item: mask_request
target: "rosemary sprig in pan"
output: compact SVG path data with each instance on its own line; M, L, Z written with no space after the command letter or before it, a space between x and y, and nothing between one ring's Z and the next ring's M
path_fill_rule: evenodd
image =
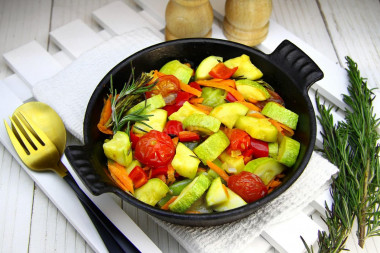
M143 108L132 113L127 114L127 112L132 106L145 99L145 92L150 91L154 87L155 83L149 85L145 85L151 81L152 77L149 73L142 73L140 77L135 80L134 75L134 71L132 68L132 73L128 81L124 85L122 89L118 95L116 88L115 90L113 87L113 80L111 75L110 82L110 89L111 103L112 113L111 117L106 124L105 124L107 128L112 127L114 133L121 130L125 130L129 134L132 124L139 122L149 127L151 127L143 121L147 121L150 115L141 114L147 106L146 103Z
M357 237L359 246L363 248L367 238L380 235L380 175L379 154L380 148L377 142L380 137L376 130L379 125L379 120L374 113L372 103L375 97L371 89L368 89L366 80L361 76L356 63L351 58L346 57L348 67L347 71L350 82L348 89L349 95L343 95L344 102L350 107L345 110L345 121L334 125L331 111L333 107L326 107L320 104L319 97L316 97L320 117L318 118L323 128L323 149L325 157L339 168L339 173L331 185L331 193L334 204L330 208L326 205L326 217L325 222L328 228L328 233L320 230L318 240L319 252L339 252L345 249L345 244L356 218L358 225ZM309 252L314 251L304 244Z

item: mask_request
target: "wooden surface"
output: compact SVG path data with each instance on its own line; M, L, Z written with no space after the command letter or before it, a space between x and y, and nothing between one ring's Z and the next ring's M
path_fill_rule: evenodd
M380 22L377 17L380 12L380 4L378 0L338 0L334 1L322 0L273 0L273 6L272 19L322 53L333 61L345 66L344 56L348 55L358 62L362 75L368 77L369 85L373 87L380 83ZM53 204L33 182L0 143L0 252L92 252L92 250ZM59 51L50 38L49 33L72 21L79 19L96 31L100 29L91 16L91 12L111 2L106 0L0 0L0 56L33 40L35 40L52 54ZM125 204L123 207L136 222L164 252L186 252L170 235L148 219L144 213L136 210ZM380 252L380 238L368 240L364 250L359 249L353 234L346 246L353 252ZM0 80L13 75L3 59L0 59ZM140 10L131 0L124 2L133 9ZM276 252L273 248L269 252Z

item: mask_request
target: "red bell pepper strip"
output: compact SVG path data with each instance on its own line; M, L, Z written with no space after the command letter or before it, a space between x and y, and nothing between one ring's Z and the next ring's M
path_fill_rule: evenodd
M202 89L198 83L196 82L192 82L188 85L191 86L193 88L198 89L196 90L202 91Z
M178 136L179 134L179 132L183 131L182 123L179 121L171 120L167 122L164 128L163 132L169 135L174 136Z
M174 104L172 105L166 105L166 106L162 108L167 111L168 115L169 116L175 112L177 112L182 105L191 98L195 96L194 95L187 92L182 91L178 91L177 94L177 96Z
M128 177L132 179L133 183L135 188L138 188L145 184L148 180L148 177L144 170L141 167L137 166L129 173Z
M157 177L159 175L167 175L168 169L168 167L160 167L152 169L151 178Z
M269 153L268 143L264 141L252 138L251 137L251 141L250 146L248 150L252 150L250 152L253 157L256 158L264 157L268 157ZM243 154L244 156L246 155L244 154Z
M182 91L178 91L177 94L177 96L175 104L176 106L181 107L187 100L188 102L190 98L194 96L194 95L187 92Z
M200 140L200 136L197 133L189 131L181 131L180 133L179 131L179 136L178 136L180 141L183 142L199 141Z
M236 67L232 69L228 68L224 63L220 62L220 63L213 67L209 73L209 75L215 78L222 79L228 79L235 73L238 68L239 67Z
M228 91L226 98L226 100L230 102L234 102L239 101L229 92Z
M177 112L178 111L180 107L179 107L175 105L167 105L162 108L163 109L167 111L167 115L168 117L175 112Z

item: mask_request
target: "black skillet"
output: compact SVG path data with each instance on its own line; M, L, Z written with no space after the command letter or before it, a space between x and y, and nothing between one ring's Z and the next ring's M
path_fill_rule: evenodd
M213 39L193 38L166 42L151 46L136 53L127 58L114 67L100 82L89 101L84 120L84 146L68 146L65 152L68 159L75 171L92 194L99 195L108 192L113 192L129 203L160 219L173 223L192 226L210 226L223 224L243 218L269 202L280 195L293 184L304 170L310 159L314 147L316 135L316 119L313 107L308 95L308 89L315 82L323 78L323 73L317 65L302 51L289 41L285 40L276 48L274 52L268 55L249 47L229 41ZM182 214L174 213L150 206L136 199L116 186L110 177L106 168L106 158L103 152L102 145L107 136L98 131L97 126L105 98L109 92L109 80L112 73L114 86L119 92L131 73L131 64L135 69L135 73L148 72L154 69L158 69L170 60L177 59L183 62L189 62L196 66L205 58L211 55L221 56L226 60L243 54L250 56L252 63L264 73L263 79L271 85L285 101L286 107L299 115L298 125L294 138L301 143L300 154L294 166L288 169L282 185L262 199L239 208L224 212L207 214Z

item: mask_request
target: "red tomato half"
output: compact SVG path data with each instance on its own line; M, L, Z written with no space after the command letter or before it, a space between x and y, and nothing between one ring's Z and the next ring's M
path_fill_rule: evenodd
M233 130L229 130L227 135L230 141L229 151L230 150L238 150L243 151L250 147L251 142L251 138L245 131L238 129L231 129Z
M265 196L268 192L267 188L261 179L256 175L250 172L243 171L238 174L230 176L228 180L228 187L234 192L244 199L248 203L253 202Z
M167 105L171 105L174 104L176 99L177 93L180 89L180 87L179 80L173 75L166 75L159 77L155 86L152 90L146 93L146 95L148 98L154 95L156 95L161 94L165 101Z
M162 166L166 166L173 158L175 154L175 147L169 135L165 133L154 130L152 130L140 138L136 145L136 148L134 154L135 158L147 166L153 168L157 168Z

